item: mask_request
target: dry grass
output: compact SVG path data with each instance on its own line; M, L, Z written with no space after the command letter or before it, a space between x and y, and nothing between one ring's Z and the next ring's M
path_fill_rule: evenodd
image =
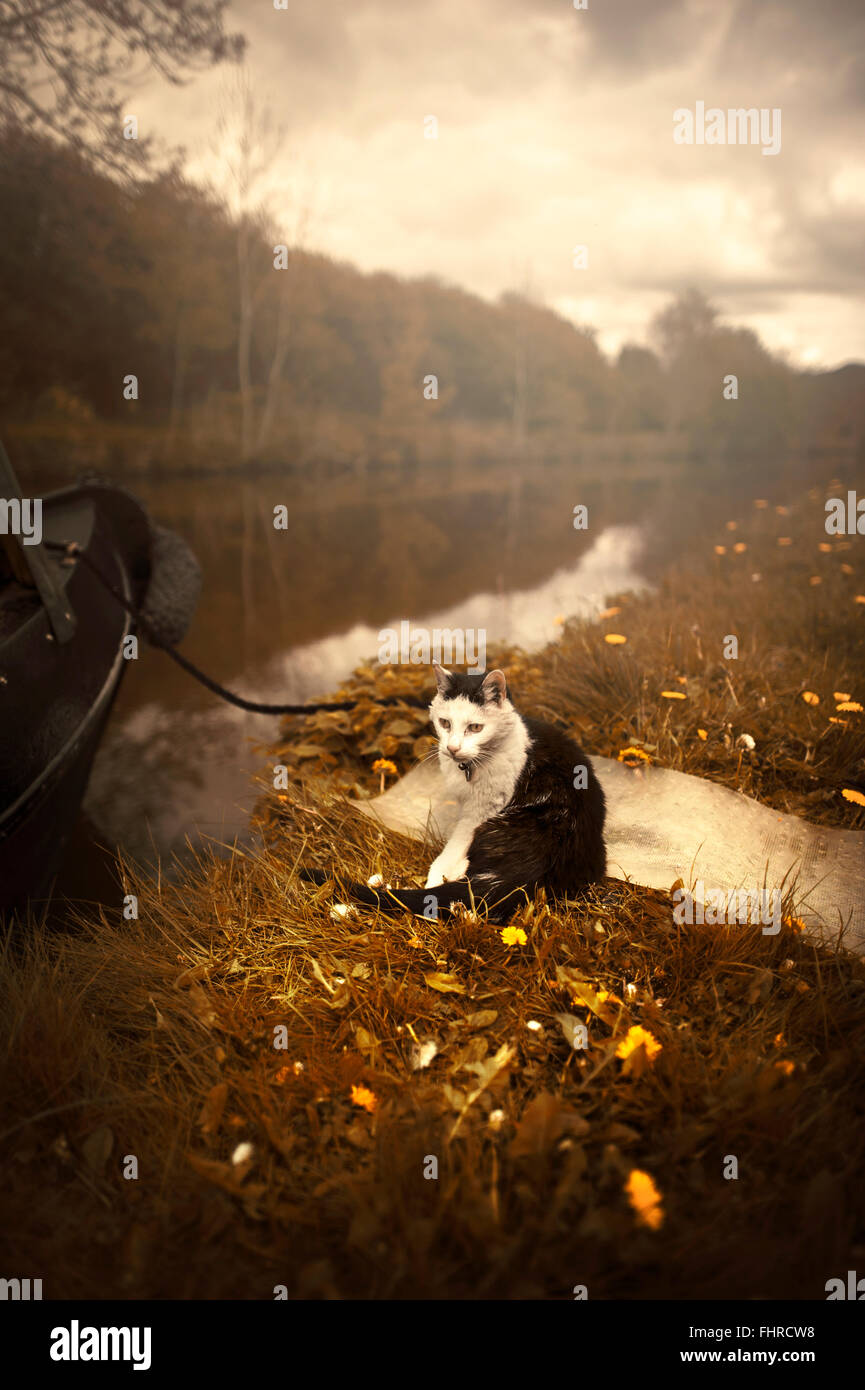
M608 881L579 904L532 903L516 917L527 943L509 948L486 922L331 917L332 891L298 883L298 862L334 865L347 876L423 874L423 847L382 833L346 808L337 787L377 790L374 757L391 757L402 769L424 748L422 720L368 703L356 714L293 722L272 759L292 767L291 788L277 793L266 779L258 816L266 844L259 854L199 860L175 885L125 876L139 900L139 920L82 921L60 935L34 925L8 933L3 964L2 1272L44 1278L46 1297L268 1297L283 1283L290 1297L568 1297L579 1283L594 1297L825 1298L824 1283L865 1259L861 1170L865 1153L865 966L817 948L794 929L675 927L667 895ZM695 566L598 625L567 625L560 642L533 658L504 653L522 704L566 721L600 754L639 744L659 761L744 789L767 803L831 824L865 826L862 810L840 795L862 777L863 715L835 725L833 691L865 693L865 582L858 553L837 545L824 555L820 503L805 498L796 516L759 512L738 527L748 552L714 558ZM649 1173L661 1197L657 1229L639 1223L624 1190L632 1169ZM425 678L412 669L376 679L371 669L346 684L345 691L413 693ZM625 1064L615 1052L631 1025L647 1029L661 1050ZM557 1014L587 1025L587 1051L571 1048ZM739 633L739 662L720 659L719 638ZM138 1158L138 1179L123 1180L125 1155ZM735 747L741 732L755 738L753 757ZM434 1042L437 1053L420 1068L416 1049ZM726 1155L738 1158L738 1179L724 1179ZM457 988L443 993L428 981L445 974ZM624 647L604 643L608 629L629 637ZM795 547L776 547L774 531L796 537ZM668 688L686 692L685 701L658 698Z

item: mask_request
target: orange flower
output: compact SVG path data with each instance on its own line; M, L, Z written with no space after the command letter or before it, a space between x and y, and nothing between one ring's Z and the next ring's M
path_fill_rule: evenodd
M634 747L628 747L620 750L617 756L617 760L630 767L637 767L642 762L651 763L651 758L643 749Z
M844 788L841 795L847 800L853 803L861 806L865 806L865 795L861 792L854 789Z
M697 728L697 734L701 741L706 741L708 736L707 731L701 728Z
M851 699L851 693L836 691L833 694L833 698L838 702L843 702Z
M733 547L734 552L738 554L743 553L747 550L747 545L743 542L740 541L735 543Z
M858 713L863 712L863 707L860 702L849 700L845 700L835 706L838 712L854 712Z
M832 548L830 544L825 542L818 544L818 550L823 553L831 553Z
M807 704L814 706L818 705L820 702L820 697L815 693L807 690L802 692L801 697Z
M394 762L389 759L383 758L379 758L373 764L372 768L373 772L389 773L396 774L397 768Z
M378 1103L377 1098L373 1092L364 1086L353 1085L351 1089L351 1099L354 1104L365 1109L371 1113L375 1110Z
M770 503L765 499L755 499L753 504L756 509L766 509Z
M791 537L779 537L776 543L780 546L789 546L793 543Z
M638 1025L632 1025L629 1029L627 1035L619 1044L616 1050L616 1056L623 1060L629 1057L637 1048L642 1046L645 1050L647 1059L652 1062L662 1048L652 1034Z
M822 580L820 576L810 576L809 583L811 586L815 586L821 584Z
M504 944L509 945L525 945L527 942L527 935L523 929L513 926L508 926L500 930L500 935Z
M609 645L620 645L627 642L627 637L621 634L613 633L606 633L604 639Z
M662 691L660 693L661 697L666 699L681 700L686 698L685 692L673 691Z
M625 1187L628 1198L640 1224L646 1225L651 1229L657 1229L662 1225L664 1218L661 1196L651 1176L642 1170L634 1169L629 1175Z
M736 531L737 527L737 521L726 521L726 529L732 532Z
M726 555L726 547L722 545L715 545L714 550L717 555Z

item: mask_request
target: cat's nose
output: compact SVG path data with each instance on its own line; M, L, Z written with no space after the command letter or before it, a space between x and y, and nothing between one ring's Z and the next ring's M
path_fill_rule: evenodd
M456 756L458 753L460 748L460 744L454 744L448 743L447 747L448 751L452 756Z

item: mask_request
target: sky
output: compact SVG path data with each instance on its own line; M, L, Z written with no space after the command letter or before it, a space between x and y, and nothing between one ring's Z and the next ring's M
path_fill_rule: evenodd
M646 342L649 320L681 289L694 285L709 295L726 323L747 325L794 366L825 369L865 358L865 0L587 0L583 10L567 0L313 0L275 0L232 0L226 26L247 36L250 89L284 129L255 192L266 201L284 238L359 266L409 276L435 275L492 301L508 289L524 290L578 324L594 327L602 349L613 354L626 342ZM233 75L222 67L175 88L154 77L129 96L143 129L185 148L189 175L229 191L230 138L217 124ZM766 138L756 143L675 143L676 111L696 114L703 109L755 108L766 113ZM763 154L772 120L781 137L778 153ZM574 266L576 246L587 247L586 266Z

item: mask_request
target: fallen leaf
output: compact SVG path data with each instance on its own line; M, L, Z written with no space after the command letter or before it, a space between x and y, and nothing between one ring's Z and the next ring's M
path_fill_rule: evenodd
M424 976L425 981L428 987L444 993L465 993L465 987L455 975L441 972L433 972Z
M488 1026L497 1020L498 1014L497 1010L481 1010L467 1015L464 1021L467 1027L480 1029Z
M374 1061L376 1052L380 1045L380 1041L372 1034L359 1025L355 1030L355 1042L360 1052L371 1061Z
M222 1082L213 1086L208 1093L198 1118L198 1123L205 1134L215 1134L219 1128L226 1104L229 1088L227 1083Z
M558 1013L554 1015L569 1046L576 1050L584 1050L587 1045L587 1032L585 1023L574 1015L567 1013Z

